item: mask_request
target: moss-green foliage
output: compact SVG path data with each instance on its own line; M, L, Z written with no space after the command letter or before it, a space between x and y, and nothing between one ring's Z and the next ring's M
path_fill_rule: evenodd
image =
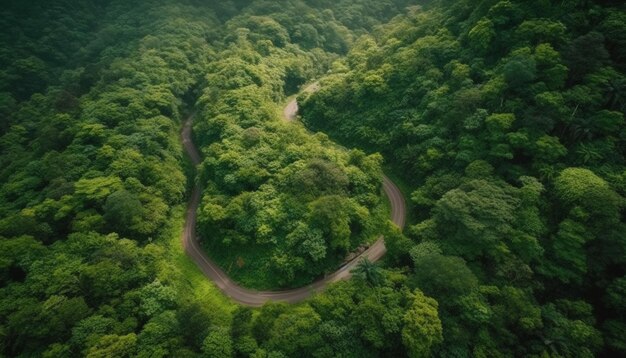
M305 303L291 307L283 304L269 303L263 306L258 314L254 316L243 311L235 314L233 330L233 345L237 353L246 356L252 353L263 356L290 357L300 356L329 357L428 356L430 351L441 343L442 328L437 309L437 302L418 290L412 291L405 286L406 278L401 272L381 271L380 281L374 286L364 276L332 285L326 292Z
M298 126L273 126L230 129L240 133L221 142L213 144L204 152L207 157L203 164L204 174L208 181L199 212L200 233L209 254L217 259L237 280L254 287L270 287L278 285L301 285L322 273L334 269L347 253L380 233L379 227L387 218L382 216L380 189L381 183L380 156L365 156L359 151L350 152L336 148L327 139L309 135ZM251 132L255 138L256 144L248 143Z
M408 284L437 299L445 343L435 350L440 356L563 355L625 354L623 340L615 338L626 317L624 309L617 309L601 297L621 282L626 255L624 212L625 181L624 90L624 55L617 44L625 45L624 7L616 2L495 1L435 1L421 8L413 8L369 36L358 39L348 56L332 64L332 73L322 81L322 89L301 104L303 120L311 129L324 131L342 143L380 152L414 188L411 198L417 209L407 234L419 245L394 247L394 259L414 258ZM601 333L607 337L603 346Z
M205 199L221 205L225 197L247 204L246 196L255 200L260 210L250 217L266 225L238 230L237 235L255 243L258 238L291 239L291 248L274 257L286 267L303 260L302 270L291 273L304 282L343 259L343 254L378 231L371 227L373 212L379 203L380 156L365 156L362 152L337 149L326 137L309 135L302 128L277 124L277 104L307 80L323 72L338 55L346 52L358 33L363 33L402 8L402 2L380 2L370 7L367 0L314 3L227 1L211 5L188 1L149 0L138 2L87 1L25 2L9 1L2 10L0 90L0 318L0 356L184 356L248 354L306 354L322 341L281 335L285 328L327 339L334 337L334 326L329 324L317 335L321 316L309 308L282 317L275 331L265 327L266 339L241 338L236 325L244 325L246 316L235 313L231 328L231 305L183 253L179 240L185 190L192 178L186 180L178 131L183 109L198 97L203 119L197 122L198 141L209 154L200 174L207 186ZM267 217L279 191L290 217ZM278 276L267 284L287 283L289 275ZM336 349L353 352L340 338ZM209 210L213 218L221 211Z
M0 279L0 356L142 356L331 357L480 356L622 356L626 350L624 199L626 195L624 117L625 21L623 5L615 1L431 1L422 8L403 0L190 1L10 1L0 11ZM185 255L179 241L186 190L197 179L204 187L198 227L208 251L241 282L258 287L298 285L334 268L348 251L384 230L389 251L384 263L360 262L352 280L332 285L326 292L296 306L271 303L260 309L235 308ZM381 155L339 148L324 134L311 135L298 125L280 123L277 114L286 97L329 70L320 93L301 99L305 124L368 152L379 151L409 189L412 212L405 237L395 228L378 226ZM179 142L180 121L197 99L194 134L205 159L195 179ZM376 28L402 11L404 15Z
M3 9L2 62L1 88L3 108L0 169L0 307L1 355L64 356L127 356L142 352L154 356L180 355L179 350L201 352L203 339L191 340L181 328L198 321L196 332L207 335L212 324L227 326L229 308L223 301L188 296L197 290L180 281L192 278L172 270L195 273L182 263L179 267L168 247L170 237L179 238L181 228L172 229L169 220L184 199L185 185L178 134L181 103L206 67L211 51L204 37L216 23L211 9L169 4L163 0L140 3L80 1L26 4L15 2ZM182 313L197 300L212 304L211 310L194 312L200 319Z
M274 288L282 286L300 286L335 269L348 253L380 233L380 224L385 220L380 196L382 172L380 166L382 159L379 155L366 156L360 151L349 151L336 147L323 135L311 135L298 125L279 123L277 105L282 105L286 96L306 80L325 72L337 55L335 46L316 39L318 48L304 52L310 44L296 36L305 25L322 33L337 21L319 21L319 10L294 2L281 9L270 3L256 2L251 7L225 24L230 33L225 37L224 48L209 65L202 94L198 100L202 114L196 119L195 130L197 139L205 148L200 181L205 189L199 212L199 232L207 251L234 279L247 286L258 288ZM345 26L342 41L349 43L351 34ZM296 22L288 17L304 19Z

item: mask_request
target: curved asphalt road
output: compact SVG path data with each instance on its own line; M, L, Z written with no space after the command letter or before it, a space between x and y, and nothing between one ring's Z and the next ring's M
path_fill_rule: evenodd
M356 266L361 258L365 257L372 261L378 261L386 252L383 236L379 237L377 241L359 256L335 272L309 285L300 288L278 291L258 291L244 288L238 285L216 264L207 257L200 245L195 231L198 208L201 196L201 185L195 184L188 206L185 225L182 237L182 242L186 253L190 256L207 278L211 280L227 295L240 304L251 306L262 306L267 300L295 303L301 301L322 290L330 283L351 277L350 271ZM403 196L395 184L384 175L383 180L383 189L391 204L391 219L398 227L403 228L405 223L406 210ZM197 166L201 163L201 157L191 138L192 126L194 114L191 114L185 122L182 131L182 137L183 145L193 164ZM290 121L295 120L298 108L295 98L286 107L284 113L285 120ZM315 92L320 86L315 83L304 90L308 92Z

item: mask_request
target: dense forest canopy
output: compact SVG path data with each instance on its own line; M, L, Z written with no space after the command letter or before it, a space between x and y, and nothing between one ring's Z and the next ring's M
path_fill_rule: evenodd
M624 197L626 193L626 125L624 118L626 83L623 46L626 35L624 9L615 3L527 1L445 1L429 7L415 8L357 41L348 55L333 66L334 72L323 81L321 91L309 97L302 106L303 120L311 128L324 131L342 143L380 153L412 187L411 199L415 207L414 222L406 234L417 245L406 252L414 262L409 281L439 302L447 346L437 354L454 356L463 346L490 356L496 351L504 354L523 355L541 351L528 345L534 335L538 346L549 344L549 353L570 356L595 354L603 350L623 353L624 310L616 307L614 291L623 283L626 265L626 227L624 223ZM467 319L469 304L482 311L480 318ZM557 331L568 336L553 337ZM468 334L478 329L482 334Z
M300 0L256 1L145 0L7 1L0 14L0 356L62 357L429 357L558 357L626 356L626 52L626 9L620 1L500 0ZM335 270L350 253L384 234L388 252L381 263L360 261L351 280L331 284L326 290L295 306L273 301L255 309L235 304L204 276L184 252L180 240L186 203L196 182L202 188L197 227L200 244L233 280L246 287L269 289L301 286ZM381 191L383 170L401 186L410 208L404 233L387 221L389 207ZM193 115L193 136L203 161L196 169L184 154L179 132L185 119ZM282 107L308 83L319 80L320 91L298 95L302 125L281 121Z

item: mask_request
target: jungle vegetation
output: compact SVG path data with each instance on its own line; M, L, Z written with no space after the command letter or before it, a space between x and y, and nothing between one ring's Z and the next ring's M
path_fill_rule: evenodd
M620 1L492 0L264 0L6 1L0 12L0 340L0 356L87 357L526 357L620 356L626 354L626 124L624 120L626 80L626 10ZM244 287L271 289L301 286L337 268L349 252L384 233L388 252L381 263L360 262L352 279L331 285L327 290L298 305L271 302L258 309L235 305L202 275L181 249L182 217L191 188L197 181L203 188L197 227L205 251ZM399 181L410 204L409 225L403 233L386 221L388 208L380 189L383 171ZM183 120L195 112L194 140L204 158L196 173L183 152L179 134ZM281 123L282 106L308 82L320 79L321 91L300 96L302 124Z

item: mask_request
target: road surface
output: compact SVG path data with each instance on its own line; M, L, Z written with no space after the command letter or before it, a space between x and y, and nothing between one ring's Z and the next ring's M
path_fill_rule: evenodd
M197 210L201 196L201 186L197 183L193 190L188 205L184 230L182 236L182 241L185 251L207 277L228 296L240 304L251 306L261 306L268 300L292 303L299 302L322 290L330 283L349 278L351 275L350 271L357 265L360 259L365 257L373 262L378 260L385 254L386 250L383 237L379 237L377 241L356 258L335 272L309 285L300 288L276 291L260 291L243 288L232 281L228 275L215 263L209 259L201 247L196 235ZM405 224L406 209L404 199L400 191L392 181L385 176L383 180L383 189L391 204L391 219L398 227L403 228ZM201 163L201 157L192 140L191 133L194 113L186 119L181 133L183 145L192 162L196 166ZM295 99L286 106L284 113L285 120L290 121L296 118L297 110L297 104ZM312 93L320 86L315 83L304 90Z
M297 99L294 97L285 107L283 112L284 116L284 120L288 121L292 121L296 119L298 108ZM312 93L317 91L321 88L319 82L315 82L304 88L303 93Z

